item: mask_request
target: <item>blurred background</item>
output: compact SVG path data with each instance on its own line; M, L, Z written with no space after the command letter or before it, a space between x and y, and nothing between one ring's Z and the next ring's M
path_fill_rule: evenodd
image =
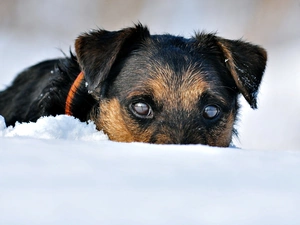
M232 39L243 39L260 45L267 49L269 58L265 75L259 94L258 104L258 110L253 111L241 97L241 102L243 106L237 127L239 131L239 138L234 140L235 145L247 149L288 150L300 150L300 0L226 0L131 0L100 0L96 1L88 0L25 0L0 0L0 91L11 83L16 74L25 68L42 60L62 56L61 50L67 52L73 48L74 39L82 32L95 28L103 28L109 30L115 30L130 26L139 21L149 27L152 33L168 33L190 37L197 31L217 32L221 36Z

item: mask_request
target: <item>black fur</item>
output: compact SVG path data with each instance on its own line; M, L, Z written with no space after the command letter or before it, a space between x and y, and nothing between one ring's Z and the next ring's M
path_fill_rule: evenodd
M66 98L70 88L80 71L80 69L75 56L71 52L71 56L60 59L50 60L39 63L27 69L18 75L10 87L0 93L0 114L4 116L7 126L16 124L14 122L34 122L39 118L43 116L53 116L65 113ZM81 121L85 121L89 118L87 116L93 106L97 102L88 92L83 82L79 88L73 103L72 106L72 111L75 117L79 118Z

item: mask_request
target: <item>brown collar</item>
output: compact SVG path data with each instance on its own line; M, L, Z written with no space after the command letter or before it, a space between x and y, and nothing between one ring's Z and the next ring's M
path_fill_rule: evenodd
M84 73L82 72L81 71L73 83L69 91L66 99L65 110L65 114L68 115L72 116L73 114L71 110L72 103L75 95L81 83L84 78Z

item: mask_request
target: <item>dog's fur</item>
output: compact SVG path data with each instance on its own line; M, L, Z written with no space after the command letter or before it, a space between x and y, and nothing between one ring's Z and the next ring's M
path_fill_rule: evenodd
M235 130L234 125L239 107L237 98L240 92L252 107L256 109L256 101L258 90L265 68L267 57L266 51L261 47L239 40L228 40L209 33L199 33L189 39L171 35L151 35L146 27L139 24L133 27L111 32L104 30L96 30L83 34L76 39L75 46L76 56L67 57L60 59L45 61L29 68L22 72L7 89L0 93L0 114L4 116L7 125L14 125L16 121L22 122L35 121L42 116L64 114L67 95L74 81L80 72L84 71L84 79L76 93L71 105L72 115L83 121L91 120L95 122L97 129L102 130L108 135L111 140L126 142L143 142L167 144L205 144L213 146L229 146Z

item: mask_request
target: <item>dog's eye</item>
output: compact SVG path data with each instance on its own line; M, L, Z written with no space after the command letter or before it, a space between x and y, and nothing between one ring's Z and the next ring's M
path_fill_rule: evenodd
M131 108L134 114L139 117L142 118L152 118L153 116L152 109L148 104L141 102L136 102L138 103L133 103L131 106Z
M203 117L206 119L213 119L217 117L219 115L220 111L219 107L215 105L207 105L204 109L202 113Z

